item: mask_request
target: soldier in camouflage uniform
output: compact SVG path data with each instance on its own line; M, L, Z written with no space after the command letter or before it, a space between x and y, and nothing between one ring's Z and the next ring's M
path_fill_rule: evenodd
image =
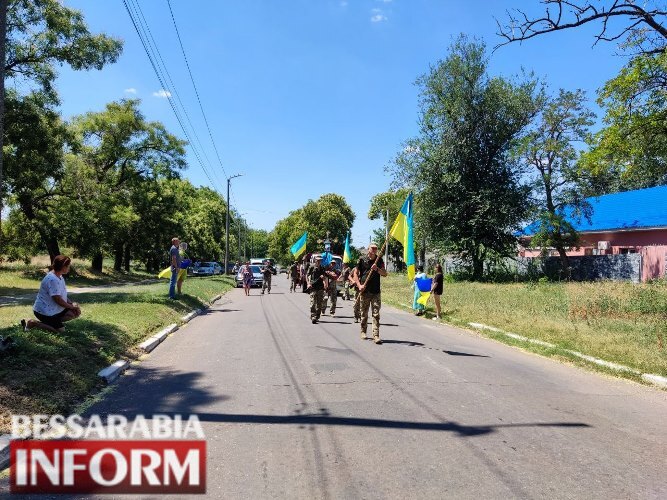
M309 267L306 280L307 288L310 292L310 310L311 322L315 325L318 321L322 312L324 300L324 288L325 270L321 265L321 256L315 256L315 264Z
M332 261L326 270L327 282L327 290L329 298L330 304L330 316L335 316L336 307L337 303L337 280L340 275L335 266L335 262Z
M382 343L379 332L380 322L381 295L380 292L380 278L388 275L384 267L383 259L377 255L377 244L370 243L367 256L360 257L357 266L356 281L360 295L359 299L361 312L361 337L363 340L367 339L368 308L371 307L373 323L373 340L377 345Z

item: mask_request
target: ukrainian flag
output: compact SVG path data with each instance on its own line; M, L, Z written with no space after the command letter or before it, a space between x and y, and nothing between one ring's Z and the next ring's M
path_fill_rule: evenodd
M307 231L291 246L290 250L293 256L297 259L306 249Z
M413 281L415 274L414 236L413 231L413 195L411 192L406 199L391 229L389 234L403 245L403 259L407 266L408 280Z
M349 243L349 231L346 236L344 251L343 259L343 263L350 263L352 259L351 255L351 251Z
M417 288L420 292L420 296L417 300L418 303L425 306L431 294L431 290L433 282L433 278L417 278L415 281Z

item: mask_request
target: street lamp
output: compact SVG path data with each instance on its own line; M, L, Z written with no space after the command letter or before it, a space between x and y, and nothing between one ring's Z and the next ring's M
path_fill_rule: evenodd
M244 174L236 174L227 178L227 201L226 224L226 237L225 254L224 271L225 275L228 274L229 248L229 221L230 205L229 201L230 195L230 184L232 179L242 176Z

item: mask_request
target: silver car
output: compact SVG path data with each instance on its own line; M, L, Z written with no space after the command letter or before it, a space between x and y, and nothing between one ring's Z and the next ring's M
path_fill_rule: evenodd
M263 283L263 275L261 271L261 267L257 265L250 265L251 270L253 275L253 282L252 286L258 287L262 287ZM236 275L235 279L237 287L243 287L243 276L241 268Z

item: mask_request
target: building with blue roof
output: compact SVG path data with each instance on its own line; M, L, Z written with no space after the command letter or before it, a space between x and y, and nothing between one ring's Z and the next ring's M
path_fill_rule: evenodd
M655 187L605 195L586 199L593 209L590 219L574 216L571 210L566 212L566 218L580 235L580 247L568 249L569 256L593 255L607 255L633 253L641 253L646 279L665 276L665 261L667 253L667 186ZM519 235L523 246L520 251L521 256L531 257L539 255L542 249L528 248L531 237L538 229L538 223L533 223L524 228Z

